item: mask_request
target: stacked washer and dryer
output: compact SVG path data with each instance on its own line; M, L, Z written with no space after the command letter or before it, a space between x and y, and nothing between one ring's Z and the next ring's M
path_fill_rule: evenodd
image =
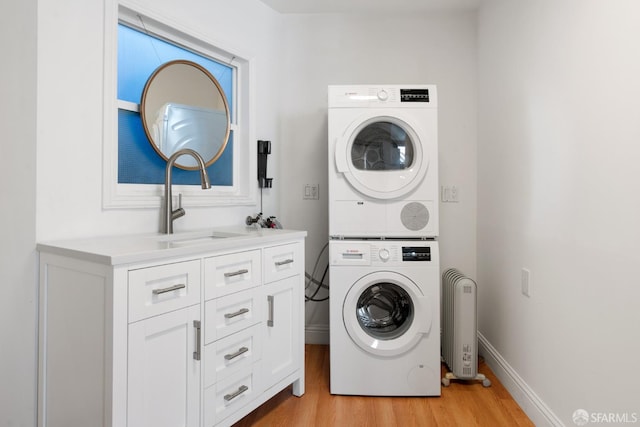
M332 394L383 396L440 396L440 302L438 232L438 158L436 87L432 85L328 86L329 192L330 332L330 390Z

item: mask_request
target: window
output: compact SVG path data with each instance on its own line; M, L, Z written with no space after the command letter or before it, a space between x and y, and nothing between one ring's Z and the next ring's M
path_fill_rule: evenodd
M251 127L248 114L251 89L249 85L250 62L240 55L231 53L204 40L193 36L186 30L165 24L157 17L152 17L119 4L117 14L106 14L112 33L106 34L105 57L105 116L103 206L109 208L160 207L161 197L166 163L151 146L144 132L139 111L140 98L147 80L156 68L169 61L183 59L195 62L207 69L218 81L226 95L231 117L230 138L224 153L208 170L212 184L212 190L202 191L199 186L200 178L197 172L174 168L173 183L179 186L173 193L182 193L185 206L236 205L255 203L255 169L255 144L250 144Z
M132 28L123 24L118 24L118 183L135 184L163 184L166 162L152 149L143 129L138 104L145 85L149 77L160 65L175 59L190 60L204 67L218 80L226 96L230 111L233 112L233 101L235 68L190 51L141 31ZM227 147L217 162L206 168L213 186L233 186L233 131L231 131ZM176 168L173 172L173 184L200 185L200 176L198 171L188 171ZM234 126L232 113L231 121Z

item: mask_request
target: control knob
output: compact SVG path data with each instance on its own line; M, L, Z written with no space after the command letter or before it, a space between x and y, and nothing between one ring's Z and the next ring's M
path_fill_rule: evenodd
M388 249L381 249L379 252L379 256L380 260L384 261L388 261L390 257L390 253L389 253Z
M386 101L388 98L388 93L386 90L382 89L377 94L378 99L382 101Z

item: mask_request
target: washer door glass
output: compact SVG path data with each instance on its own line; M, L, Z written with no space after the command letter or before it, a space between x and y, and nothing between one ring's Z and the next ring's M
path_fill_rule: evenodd
M351 148L351 162L357 170L400 170L409 168L413 164L414 152L414 142L411 137L403 128L396 124L388 121L372 122L362 128L354 139Z
M405 275L391 271L375 271L361 277L350 287L345 296L342 309L344 326L352 341L365 351L376 355L388 357L404 354L409 351L424 337L430 333L433 313L431 297L423 293L415 283Z
M406 332L413 322L415 310L409 294L402 288L395 284L382 282L369 287L361 294L356 306L356 314L358 321L365 332L372 337L384 340L394 339Z

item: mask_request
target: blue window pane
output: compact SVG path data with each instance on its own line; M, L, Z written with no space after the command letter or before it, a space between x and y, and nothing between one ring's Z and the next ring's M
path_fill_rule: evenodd
M166 161L159 156L151 146L146 138L139 113L119 109L118 116L119 126L118 141L118 182L132 184L164 184ZM207 168L210 179L212 185L221 186L233 186L233 132L231 132L227 146L220 158L213 164ZM174 184L187 185L200 185L200 175L198 171L191 171L174 168L172 172L172 180Z
M145 84L150 76L158 67L166 62L177 59L190 60L203 66L218 80L227 98L230 110L233 111L233 68L181 48L123 25L119 25L118 40L118 99L135 103L140 102ZM118 182L136 184L163 184L166 162L152 148L145 134L139 113L123 110L118 110ZM225 151L215 163L207 168L212 185L233 186L233 132L231 132ZM172 176L174 184L191 185L200 185L199 172L175 168L172 172Z
M204 67L214 76L221 86L229 104L229 110L233 111L232 89L233 85L233 68L229 66L199 55L167 42L120 24L118 28L118 99L136 103L140 102L145 84L153 72L164 63L179 59L192 61Z

